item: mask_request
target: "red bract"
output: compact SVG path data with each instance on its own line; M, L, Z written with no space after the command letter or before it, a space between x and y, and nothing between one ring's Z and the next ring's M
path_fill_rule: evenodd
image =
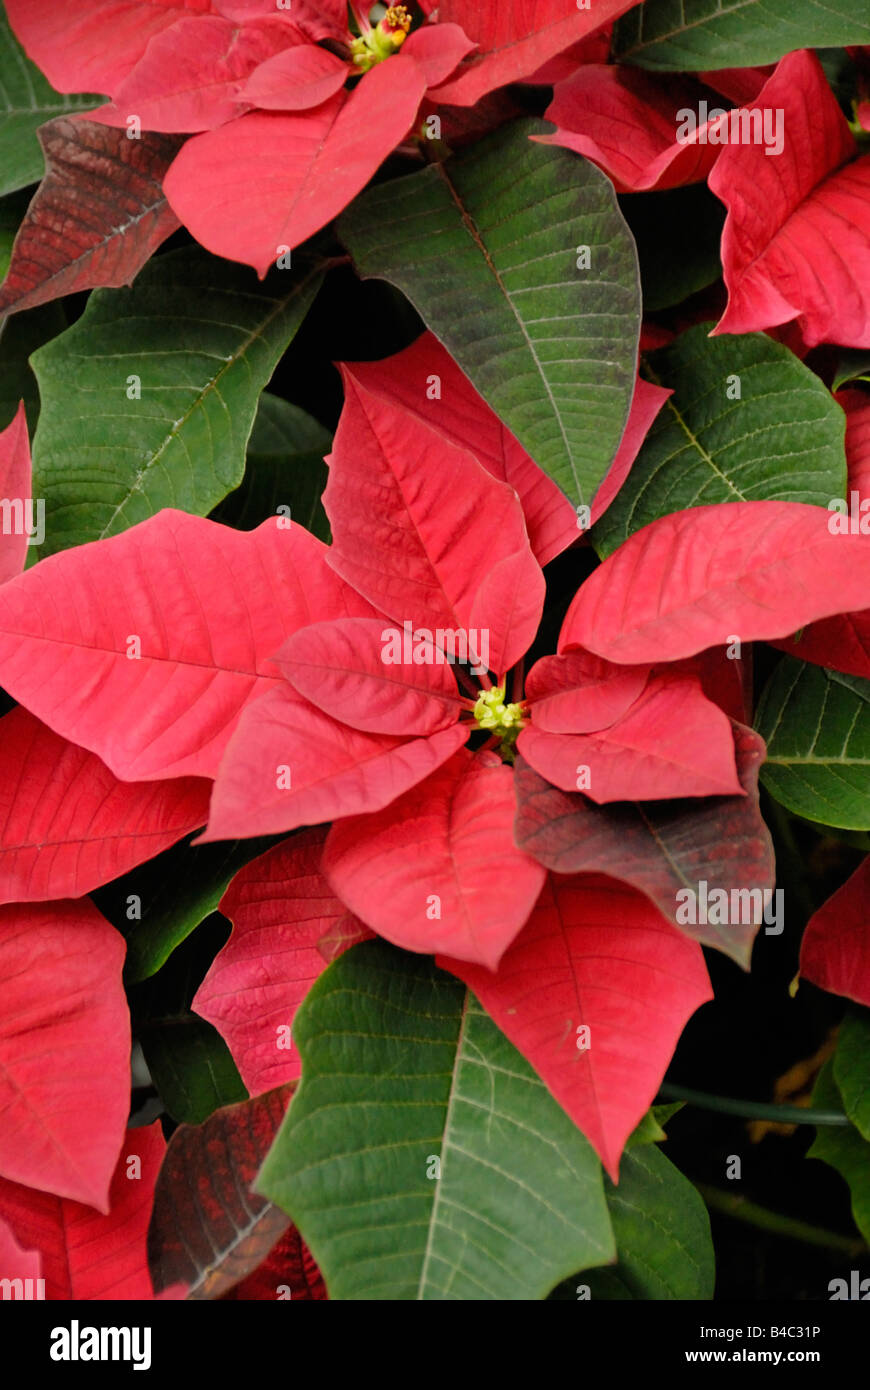
M352 92L338 91L324 103L305 113L253 112L217 130L195 137L186 143L163 182L172 209L202 245L214 253L252 265L261 276L287 252L327 224L366 185L384 159L408 132L426 89L424 72L412 59L396 58L397 75L386 63L365 76Z
M803 660L866 678L870 677L870 607L861 611L841 614L813 623L790 639L776 641L772 644ZM829 519L829 524L845 534L854 532L870 536L870 395L857 387L837 392L837 400L846 412L847 420L845 445L848 467L847 497L832 500L838 503L839 514Z
M3 516L3 529L0 538L0 585L20 573L24 567L28 544L28 521L32 530L37 519L31 494L31 457L24 403L21 402L13 420L0 434L0 492L9 507L9 521Z
M560 652L580 646L619 663L671 661L732 641L732 633L744 641L785 637L818 618L865 607L870 590L870 536L834 533L830 528L831 512L800 504L761 501L701 507L668 515L632 535L582 586L568 612L560 639Z
M47 1300L150 1300L154 1296L146 1258L146 1238L156 1179L166 1146L158 1120L150 1126L131 1129L119 1136L120 1153L112 1178L108 1204L102 1213L82 1204L0 1178L0 1218L7 1224L20 1244L39 1253ZM178 1297L180 1289L167 1290L167 1297Z
M96 755L59 737L20 706L0 719L0 902L25 902L78 897L154 856L203 824L207 820L210 783L203 779L184 778L138 783L120 782Z
M578 539L577 518L573 508L559 488L546 476L477 391L433 333L425 332L406 350L380 362L356 362L347 370L365 391L402 407L439 432L449 443L472 452L479 463L494 477L511 485L521 500L530 544L539 563L542 567Z
M703 100L709 108L722 109L712 93L694 80L670 75L665 79L636 69L589 63L555 87L554 99L544 115L557 126L556 134L535 137L540 143L561 145L591 159L609 174L619 192L671 188L705 179L720 152L720 146L709 139L713 122L696 120L689 130L680 118L681 111L699 112ZM677 138L682 127L686 138Z
M13 120L1 120L0 296L0 784L0 1296L60 1299L333 1299L711 1298L713 1251L689 1113L663 1153L659 1096L757 1114L795 1055L719 1046L759 1002L728 964L717 1004L680 1033L712 994L703 954L712 949L748 972L756 945L769 979L791 976L795 897L817 904L801 943L800 975L842 998L834 1054L805 1113L822 1127L812 1153L843 1170L862 1236L870 1218L860 1149L870 1132L862 1067L870 1012L870 856L827 903L822 899L870 826L870 375L870 50L826 46L868 36L842 3L786 17L781 0L676 3L666 0L134 0L9 0L0 29ZM827 1007L806 983L791 1006L789 1029ZM704 1079L703 1053L719 1050L728 1073Z
M693 677L658 678L647 691L648 670L638 678L620 721L605 707L599 721L549 733L534 728L534 699L508 707L505 679L533 641L543 604L543 577L530 549L517 494L414 415L364 388L346 367L346 402L335 443L324 501L334 532L329 564L389 620L325 621L298 631L274 658L288 682L246 709L220 765L206 839L276 832L319 821L380 812L443 765L477 727L503 732L501 719L516 730L531 703L529 742L550 747L550 775L577 786L578 763L591 763L595 800L728 793L736 790L731 730L724 716L706 701ZM645 712L655 699L660 713L670 705L680 756L663 749L656 717ZM577 661L570 666L571 690L601 680L600 664L590 676ZM483 678L483 693L465 679L464 693L456 683L456 664ZM370 924L381 930L386 908L373 904ZM614 726L595 742L568 737ZM608 754L607 742L631 753L621 761ZM489 671L496 676L501 697L489 692Z
M183 133L210 130L234 119L258 103L241 101L248 76L286 49L290 41L308 48L305 33L289 25L275 12L271 18L255 20L240 27L222 17L205 15L180 21L151 40L145 54L125 80L113 89L113 104L94 113L96 118L110 125L124 126L133 112L145 130Z
M440 0L436 11L441 22L457 21L477 46L480 55L439 90L438 97L448 103L471 105L485 94L502 85L532 77L550 59L633 7L637 0L594 0L581 8L575 0L516 0L510 4L496 3L492 0Z
M657 386L638 376L628 418L618 450L593 499L590 520L592 524L602 517L625 481L655 418L672 391L668 388Z
M313 982L340 952L372 935L335 896L320 870L325 830L308 830L252 861L234 878L219 907L234 925L230 941L217 956L193 1000L194 1010L217 1027L227 1042L245 1084L253 1096L300 1077L300 1059L292 1039L292 1021L297 1008Z
M744 657L736 658L734 651L724 646L712 647L691 657L670 664L663 670L672 672L696 676L700 681L705 695L722 709L734 721L744 724L750 723L752 700L752 677L751 660Z
M151 38L192 15L207 15L212 8L211 0L115 0L83 0L73 9L66 7L47 7L38 0L8 0L6 7L8 18L25 50L59 92L113 92L142 57Z
M496 604L501 597L490 576L499 564L517 557L522 565L522 584L515 576L508 585L511 604L494 634L488 652L468 650L468 662L503 674L526 651L537 629L544 598L544 580L530 549L522 511L513 488L492 479L468 451L448 444L434 430L364 390L345 368L346 400L330 461L330 478L323 498L334 536L328 559L332 568L380 610L401 624L408 617L430 629L472 629L480 603Z
M42 1276L42 1261L38 1250L24 1249L16 1239L10 1226L0 1219L0 1265L6 1278L38 1281ZM34 1283L31 1287L35 1293L38 1286Z
M300 527L283 527L281 516L248 534L167 509L121 535L51 556L0 589L0 679L5 689L56 732L97 753L120 779L139 781L182 776L212 776L244 704L280 679L269 659L295 628L323 616L367 615L372 611L325 563L326 547Z
M124 941L87 900L41 906L11 906L0 909L0 975L5 1003L0 1028L0 1101L4 1122L0 1139L0 1177L108 1211L108 1191L129 1110L130 1025L121 979Z
M370 393L405 407L457 446L470 451L490 474L514 488L522 504L529 540L538 563L543 567L580 537L582 521L559 488L543 472L480 395L432 333L425 332L406 350L380 362L354 363L350 369L356 381ZM654 419L670 392L639 377L620 447L593 500L589 520L591 525L602 516L627 476Z
M870 856L847 881L809 920L801 945L800 974L821 988L849 998L862 1005L870 1007Z
M298 632L284 647L277 662L299 693L330 716L362 732L392 735L429 735L454 724L464 708L454 679L447 666L438 662L439 647L426 637L416 645L421 664L398 676L392 665L384 664L383 619L349 619L313 625Z
M505 1034L515 1043L595 1148L615 1182L625 1141L653 1100L682 1029L693 1012L713 996L700 948L667 922L647 898L632 888L598 874L549 879L530 919L504 957L497 974L447 958L438 962L464 980Z
M848 467L848 477L849 489L859 492L859 502L867 503L862 514L866 518L870 512L870 395L864 390L857 387L838 392L836 398L846 413L847 422L845 443ZM870 531L870 520L866 521L865 530Z
M495 970L503 953L526 921L546 876L543 868L514 845L512 829L516 809L512 773L494 753L460 750L436 773L376 815L340 820L331 830L324 853L323 870L338 895L383 936L404 948L429 953L439 950Z
M526 79L530 84L543 85L554 85L573 75L578 67L588 63L605 63L609 57L613 34L613 23L609 23L596 30L587 37L576 42L555 57L546 61L540 68Z
M289 683L260 700L247 718L244 714L220 768L212 798L208 828L203 841L276 833L363 811L380 809L433 771L467 740L467 727L456 725L423 739L364 734L338 722L295 693Z
M517 748L535 770L561 790L583 789L594 802L661 799L667 797L739 794L730 722L726 715L703 695L699 682L691 677L670 674L649 676L640 695L618 719L601 716L594 729L581 734L568 729L553 733L540 726L534 703L532 707L532 724L520 732ZM582 687L575 693L582 699ZM582 713L579 722L588 722Z
M730 302L715 332L743 333L796 321L808 347L826 341L855 346L870 346L870 235L866 205L870 192L870 157L855 158L857 146L815 54L804 50L784 57L754 103L760 113L767 111L780 122L781 152L762 142L728 145L710 174L710 187L729 209L722 240L722 261Z
M521 657L538 629L545 582L530 549L520 505L513 489L491 477L470 454L453 446L417 418L366 392L346 369L347 400L335 442L325 503L333 530L330 565L385 616L378 623L325 623L301 633L275 657L289 684L243 719L222 764L214 795L207 839L287 829L339 816L380 810L441 765L465 742L472 725L457 722L473 708L473 701L461 695L450 667L455 659L481 671L505 672Z
M88 0L73 22L27 0L12 0L9 19L28 52L62 91L106 91L113 99L93 119L126 126L133 117L144 130L195 134L177 157L163 184L174 212L203 245L217 254L252 264L260 274L341 211L412 128L427 89L437 100L465 106L509 82L533 76L541 64L630 8L631 0L596 0L595 9L578 11L574 0L533 0L505 12L487 3L442 4L436 19L408 34L412 19L404 6L392 6L374 28L363 5L354 6L359 36L348 31L346 6L316 7L305 0L285 12L265 3L147 0ZM327 38L337 52L315 46ZM360 78L354 90L345 89L346 80ZM460 67L476 48L479 57ZM110 41L98 38L108 26Z
M650 671L643 667L620 668L588 653L577 651L565 656L547 656L538 661L529 673L525 688L526 698L534 703L536 728L546 732L583 734L606 728L628 712L645 688Z

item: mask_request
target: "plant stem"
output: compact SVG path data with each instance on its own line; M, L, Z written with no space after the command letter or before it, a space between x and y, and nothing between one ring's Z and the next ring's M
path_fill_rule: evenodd
M479 691L474 685L470 678L462 668L458 666L454 666L454 671L461 687L465 690L472 700L472 709L479 695Z
M696 1187L710 1209L762 1230L809 1244L837 1251L852 1259L866 1253L867 1247L863 1240L838 1234L769 1210L735 1193L731 1193L703 1183L695 1183Z
M523 690L525 666L525 656L523 656L514 668L512 679L511 696L511 700L518 703L523 699Z
M662 1083L659 1094L666 1100L680 1100L711 1111L739 1116L748 1119L759 1119L788 1124L803 1124L845 1126L851 1123L845 1113L839 1111L819 1110L801 1107L722 1097L673 1085L669 1083Z

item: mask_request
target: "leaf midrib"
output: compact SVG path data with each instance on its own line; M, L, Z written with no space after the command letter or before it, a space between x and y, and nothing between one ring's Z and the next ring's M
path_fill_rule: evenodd
M234 368L248 350L263 334L268 326L275 321L321 272L321 267L318 263L291 290L285 297L275 302L272 308L255 326L199 393L180 419L172 428L141 470L96 538L101 539L107 538L116 519L136 493L144 493L144 483L150 472L163 458L164 454L194 413L217 387L227 373Z
M435 1234L438 1228L438 1211L444 1177L447 1153L450 1146L450 1133L457 1096L464 1038L469 1011L468 1006L470 993L466 988L464 996L447 1104L440 1155L440 1175L436 1182L427 1238L418 1284L417 1300L421 1302L425 1298L426 1278Z
M670 411L676 424L680 427L690 444L715 475L727 486L738 500L744 501L749 500L746 495L737 488L717 464L711 454L705 449L700 440L690 427L676 401L673 393L665 402L665 409ZM663 388L664 382L646 358L644 360L645 369L655 385Z
M582 502L583 495L575 462L560 411L557 405L550 385L525 324L516 307L493 260L475 220L465 206L443 162L439 162L436 167L461 216L463 224L481 255L499 290L510 309L519 328L543 385L554 417L558 424L563 443L565 456L569 463L575 488Z
M680 38L694 30L704 29L724 16L729 17L743 9L757 6L762 0L738 0L730 5L723 5L722 0L718 0L717 7L698 19L688 22L684 21L680 27L659 34L654 38L644 38L643 31L644 12L642 8L638 11L639 24L638 40L632 47L621 51L618 56L622 59L629 58L632 54L641 53ZM850 17L842 10L834 10L810 0L814 10L821 10L843 21ZM781 25L792 23L782 15L772 16ZM749 34L750 44L764 36ZM685 16L685 6L680 4L681 15Z

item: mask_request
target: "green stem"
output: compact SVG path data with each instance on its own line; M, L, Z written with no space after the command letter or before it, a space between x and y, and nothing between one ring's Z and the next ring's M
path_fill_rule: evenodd
M748 1119L757 1119L789 1124L800 1124L846 1126L851 1123L845 1113L839 1111L823 1110L722 1097L673 1085L669 1083L663 1083L660 1088L660 1096L666 1100L680 1100L707 1110L733 1115Z
M703 1183L695 1183L697 1189L710 1209L759 1229L809 1244L837 1251L852 1259L866 1253L867 1247L863 1240L837 1234L784 1215L773 1212L735 1193L729 1193Z

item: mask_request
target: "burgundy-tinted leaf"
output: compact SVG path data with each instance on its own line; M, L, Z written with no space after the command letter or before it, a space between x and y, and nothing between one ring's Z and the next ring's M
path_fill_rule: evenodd
M156 1184L153 1211L148 1234L148 1262L156 1294L177 1283L189 1284L187 1298L206 1301L220 1296L261 1265L289 1225L289 1217L250 1189L281 1123L295 1083L290 1083L247 1101L217 1110L201 1126L180 1125L171 1138Z
M32 201L15 241L9 272L0 290L0 313L24 310L82 289L128 285L155 250L180 225L162 193L162 179L181 143L176 136L145 134L130 140L126 132L89 121L61 117L45 124L38 132L46 160L46 173Z
M743 966L747 966L758 924L677 924L677 891L690 887L697 893L702 879L712 889L772 889L776 878L772 842L759 810L757 774L765 753L764 743L754 731L734 723L737 769L746 796L645 803L621 803L599 808L581 794L558 791L518 758L515 772L518 803L515 837L518 845L556 873L601 872L630 883L648 895L666 917L695 939L722 950Z
M326 1287L318 1267L296 1228L290 1226L260 1266L221 1297L228 1301L273 1301L278 1297L289 1298L293 1301L319 1301L328 1299Z

